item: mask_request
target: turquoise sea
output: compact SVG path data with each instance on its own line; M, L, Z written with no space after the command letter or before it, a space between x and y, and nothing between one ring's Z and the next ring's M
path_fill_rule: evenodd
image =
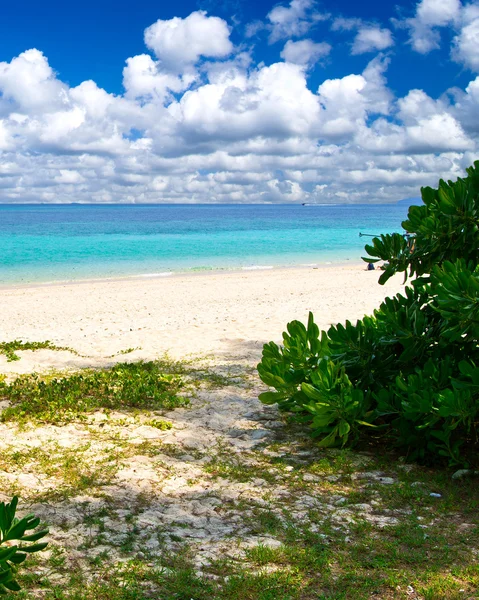
M360 264L364 246L370 238L360 237L359 232L375 234L399 231L407 213L407 204L392 205L329 205L325 206L271 205L0 205L0 284L60 281L66 280L129 276L155 277L181 271L220 269L250 269L281 266L318 265L351 262Z

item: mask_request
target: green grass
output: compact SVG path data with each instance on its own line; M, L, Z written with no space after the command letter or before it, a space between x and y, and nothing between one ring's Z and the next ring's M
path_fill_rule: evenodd
M137 530L133 527L120 549L132 557L126 563L107 566L109 556L106 552L91 564L93 572L88 574L88 579L79 572L72 576L58 555L53 556L52 572L63 573L66 583L52 588L48 578L25 574L22 584L43 589L41 597L47 600L107 599L114 600L134 599L231 600L332 600L404 599L411 595L411 588L417 593L417 597L432 600L449 600L478 598L479 566L472 562L467 548L454 548L457 539L452 530L441 531L434 527L426 536L413 516L405 522L379 531L360 522L352 526L349 534L350 542L345 542L344 533L335 532L333 523L324 523L324 531L328 532L327 543L322 533L313 533L306 523L285 523L277 533L284 543L278 548L268 548L261 544L245 551L242 559L217 558L200 575L193 566L194 550L180 544L175 552L166 552L160 557L134 558L134 543Z
M57 424L67 422L99 409L170 409L188 404L188 400L178 394L186 386L184 381L180 376L165 373L160 362L153 362L120 363L109 369L99 370L85 370L76 374L48 377L43 377L35 374L19 376L12 383L0 382L0 399L8 400L10 404L0 415L0 421L38 421Z
M102 409L127 410L168 410L189 404L188 395L192 396L199 387L213 389L238 384L239 377L219 374L212 369L194 366L190 363L171 360L167 357L156 361L119 363L109 369L84 369L75 373L59 373L47 375L29 374L19 376L10 383L0 376L0 400L9 401L9 406L0 413L0 421L37 422L60 424L83 418L89 413ZM147 424L160 429L168 429L171 425L166 421L154 418ZM69 349L56 347L47 342L27 344L36 348ZM23 342L11 342L3 346L19 346Z

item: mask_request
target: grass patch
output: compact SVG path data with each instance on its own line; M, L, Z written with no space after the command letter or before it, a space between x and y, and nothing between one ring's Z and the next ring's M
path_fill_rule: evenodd
M0 471L13 474L24 471L33 472L43 481L52 482L42 491L31 492L27 494L30 500L49 502L65 499L83 493L92 493L111 482L122 465L123 454L121 449L113 448L100 450L94 447L88 442L82 445L71 448L62 447L55 443L38 447L15 450L8 448L3 448L0 456ZM20 489L11 489L11 493L17 492L22 493Z
M47 349L59 351L68 351L72 353L77 354L72 348L59 346L56 345L47 340L42 342L24 342L21 340L15 340L10 342L0 342L0 354L6 355L7 362L11 362L20 360L20 356L15 352L19 351L30 350L34 351L42 349Z
M215 478L222 478L241 483L248 482L255 478L259 478L269 482L274 482L274 477L259 464L252 464L239 457L226 453L218 454L214 453L211 457L210 461L205 464L204 470Z
M77 374L45 378L36 374L20 376L11 383L0 382L0 399L9 401L10 405L0 415L1 422L33 420L55 424L67 422L98 409L171 409L188 404L188 400L178 394L185 386L184 380L176 375L164 373L161 363L153 362L120 363L109 369L99 370L85 370Z

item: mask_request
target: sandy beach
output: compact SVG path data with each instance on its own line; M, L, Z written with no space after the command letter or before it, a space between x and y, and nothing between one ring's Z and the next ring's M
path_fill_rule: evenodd
M386 295L394 294L402 289L402 276L393 277L384 287L377 283L379 271L366 271L364 264L324 268L301 268L175 275L170 277L106 280L37 286L4 287L1 291L0 308L0 340L49 341L59 346L70 347L81 355L47 350L22 352L22 361L7 362L5 356L0 356L0 373L14 373L110 364L117 360L153 359L167 352L174 358L209 355L225 361L235 360L254 364L260 356L262 345L271 340L280 341L286 323L294 319L305 321L312 310L320 328L327 328L333 323L354 320L372 312ZM125 355L111 356L131 348L137 349Z

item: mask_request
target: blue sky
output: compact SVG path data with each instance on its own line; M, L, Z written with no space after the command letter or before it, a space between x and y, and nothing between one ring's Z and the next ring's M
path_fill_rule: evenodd
M10 3L1 9L0 33L2 60L6 60L32 47L42 50L62 79L72 85L77 85L87 79L92 79L109 92L119 93L123 91L121 71L126 58L144 52L143 30L159 18L187 17L191 12L201 9L225 19L233 26L232 39L239 44L243 41L244 28L250 22L263 19L276 4L272 2L244 0L220 1L215 0L168 2L156 2L144 0L135 3L133 10L131 1L86 0L76 4L55 0L32 1L25 0L20 3ZM470 74L459 65L449 60L447 38L452 36L444 29L442 36L446 42L438 52L418 56L407 46L396 46L389 74L390 85L399 93L406 93L412 87L421 86L428 94L439 95L444 91L444 82L448 81L452 85L463 85L469 81ZM364 67L368 57L362 56L352 57L349 52L350 36L330 31L328 22L320 22L312 33L311 38L335 44L328 63L318 66L310 75L311 86L325 77L340 77ZM414 15L415 2L408 1L397 4L377 1L361 2L341 0L333 2L317 3L321 11L348 18L361 18L386 27L391 26L390 19L402 15ZM281 41L270 45L260 36L256 41L255 57L270 64L280 59ZM407 32L402 32L399 36L407 41Z
M86 0L75 5L55 0L25 1L2 6L0 14L0 202L298 202L302 201L389 202L416 195L420 186L436 182L439 176L457 177L478 154L479 78L479 4L450 0L403 1L395 5L383 2L291 0L283 3L205 0L172 2Z

